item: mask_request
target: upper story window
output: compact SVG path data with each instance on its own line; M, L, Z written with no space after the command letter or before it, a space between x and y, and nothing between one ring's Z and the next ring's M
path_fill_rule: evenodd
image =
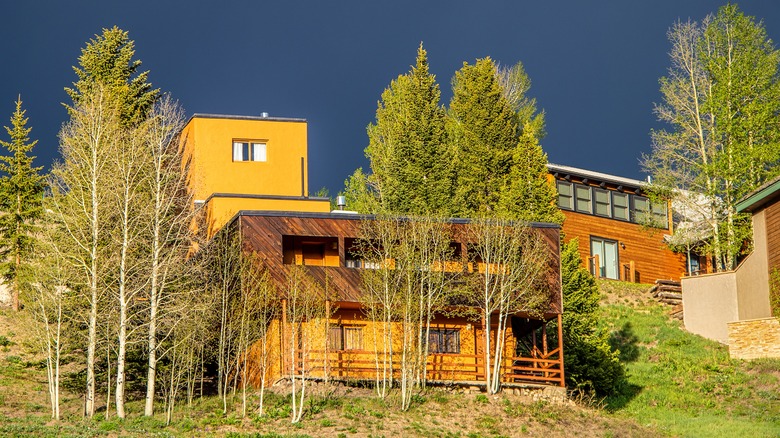
M608 190L598 189L594 188L593 190L595 205L595 209L594 214L607 217L611 216L611 209L610 194Z
M233 162L246 161L266 162L266 143L262 142L242 141L233 141Z
M579 212L588 213L592 213L591 192L590 187L578 185L575 186L576 200L576 210Z
M650 219L650 203L649 199L644 197L638 196L634 196L633 200L634 206L634 222L648 222Z
M572 210L574 209L573 194L573 187L571 183L560 181L557 182L558 196L558 205L560 208Z
M613 204L613 217L616 219L628 221L629 219L629 195L624 193L611 192Z
M668 207L666 202L651 202L649 198L635 194L631 194L582 184L563 181L556 181L558 193L558 208L589 214L661 228L668 228Z

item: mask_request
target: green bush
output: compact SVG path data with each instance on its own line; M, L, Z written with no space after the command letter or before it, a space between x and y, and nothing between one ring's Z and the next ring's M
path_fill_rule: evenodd
M610 344L610 333L599 327L597 313L599 306L599 292L594 278L581 264L577 239L573 239L562 245L561 258L562 291L565 311L562 320L564 343L566 379L567 386L576 390L595 393L600 396L609 395L621 387L625 379L625 370L620 361L619 352L614 350Z

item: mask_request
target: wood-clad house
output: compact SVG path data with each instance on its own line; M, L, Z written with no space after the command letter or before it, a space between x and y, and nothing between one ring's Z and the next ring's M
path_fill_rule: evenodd
M364 289L362 271L372 268L360 260L356 246L361 237L361 224L374 218L355 214L258 211L240 211L229 224L229 228L241 235L243 251L258 254L262 265L257 269L265 269L278 289L282 292L289 284L290 269L300 265L323 289L330 315L323 321L309 321L310 330L322 334L307 353L313 365L307 374L313 378L322 378L372 381L375 377L375 361L379 344L375 339L376 327L366 314L360 299ZM531 316L522 312L512 316L503 344L505 358L501 375L502 385L535 384L564 386L563 353L561 330L562 303L560 282L559 227L551 224L532 224L532 230L543 238L550 253L546 285L549 301L542 315ZM436 316L431 325L427 363L427 380L435 382L480 384L484 379L483 332L486 322L476 318L455 314ZM467 269L464 255L468 250L465 234L466 220L449 220L452 230L455 265ZM272 357L267 377L271 382L290 373L290 362L286 355L277 353L280 347L272 347ZM289 345L292 329L283 316L270 333L272 346ZM393 346L403 333L393 333Z
M667 242L673 231L673 222L669 202L652 202L645 190L645 183L641 181L577 168L549 163L547 169L558 190L558 205L565 217L562 232L565 242L577 237L582 260L594 275L603 278L645 283L652 283L658 279L679 280L685 274L687 265L685 255L676 253L669 249Z
M182 133L181 145L188 174L188 184L206 223L198 229L210 238L219 233L238 233L245 252L258 255L257 269L267 271L281 298L290 290L291 272L302 270L320 286L329 316L306 322L305 329L318 334L318 341L306 354L313 368L307 374L313 378L372 380L377 347L375 325L367 318L361 300L364 288L362 271L372 267L355 256L354 248L360 240L361 223L373 218L343 213L330 212L329 199L309 195L308 187L307 122L302 119L275 117L196 114L187 123ZM549 300L541 315L519 313L512 316L503 344L506 359L502 365L501 380L504 385L525 384L564 385L563 350L560 330L562 312L558 225L533 224L532 230L544 238L549 256L546 290ZM497 322L443 314L435 317L428 340L431 347L427 360L427 378L432 381L477 383L485 378L482 339L483 329ZM294 373L296 361L286 360L282 350L295 343L296 335L285 313L291 310L283 302L281 315L269 327L272 361L265 367L267 383ZM462 257L446 264L446 273L452 266L465 268L469 243L463 230L467 223L461 220L451 220L454 253ZM392 346L402 334L392 332Z

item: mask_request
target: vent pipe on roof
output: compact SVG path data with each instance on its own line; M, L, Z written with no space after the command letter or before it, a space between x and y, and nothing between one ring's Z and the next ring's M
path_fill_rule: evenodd
M346 197L342 195L343 196L337 196L337 205L339 209L340 210L344 210L346 206Z
M261 112L261 117L265 118L269 117L269 113L267 112Z

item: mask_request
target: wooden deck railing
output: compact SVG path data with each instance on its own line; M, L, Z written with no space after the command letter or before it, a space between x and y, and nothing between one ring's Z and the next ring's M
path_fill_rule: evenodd
M307 374L312 377L329 378L349 380L372 380L376 377L377 369L376 354L370 351L331 351L327 353L323 350L308 351ZM543 354L540 350L536 349L531 353L533 357L505 357L502 366L501 383L531 383L564 386L561 360L558 348ZM484 356L464 354L429 354L426 366L428 381L467 382L484 380ZM394 377L398 378L401 361L400 354L396 353L393 358L392 366ZM303 361L299 353L297 367L301 368Z

